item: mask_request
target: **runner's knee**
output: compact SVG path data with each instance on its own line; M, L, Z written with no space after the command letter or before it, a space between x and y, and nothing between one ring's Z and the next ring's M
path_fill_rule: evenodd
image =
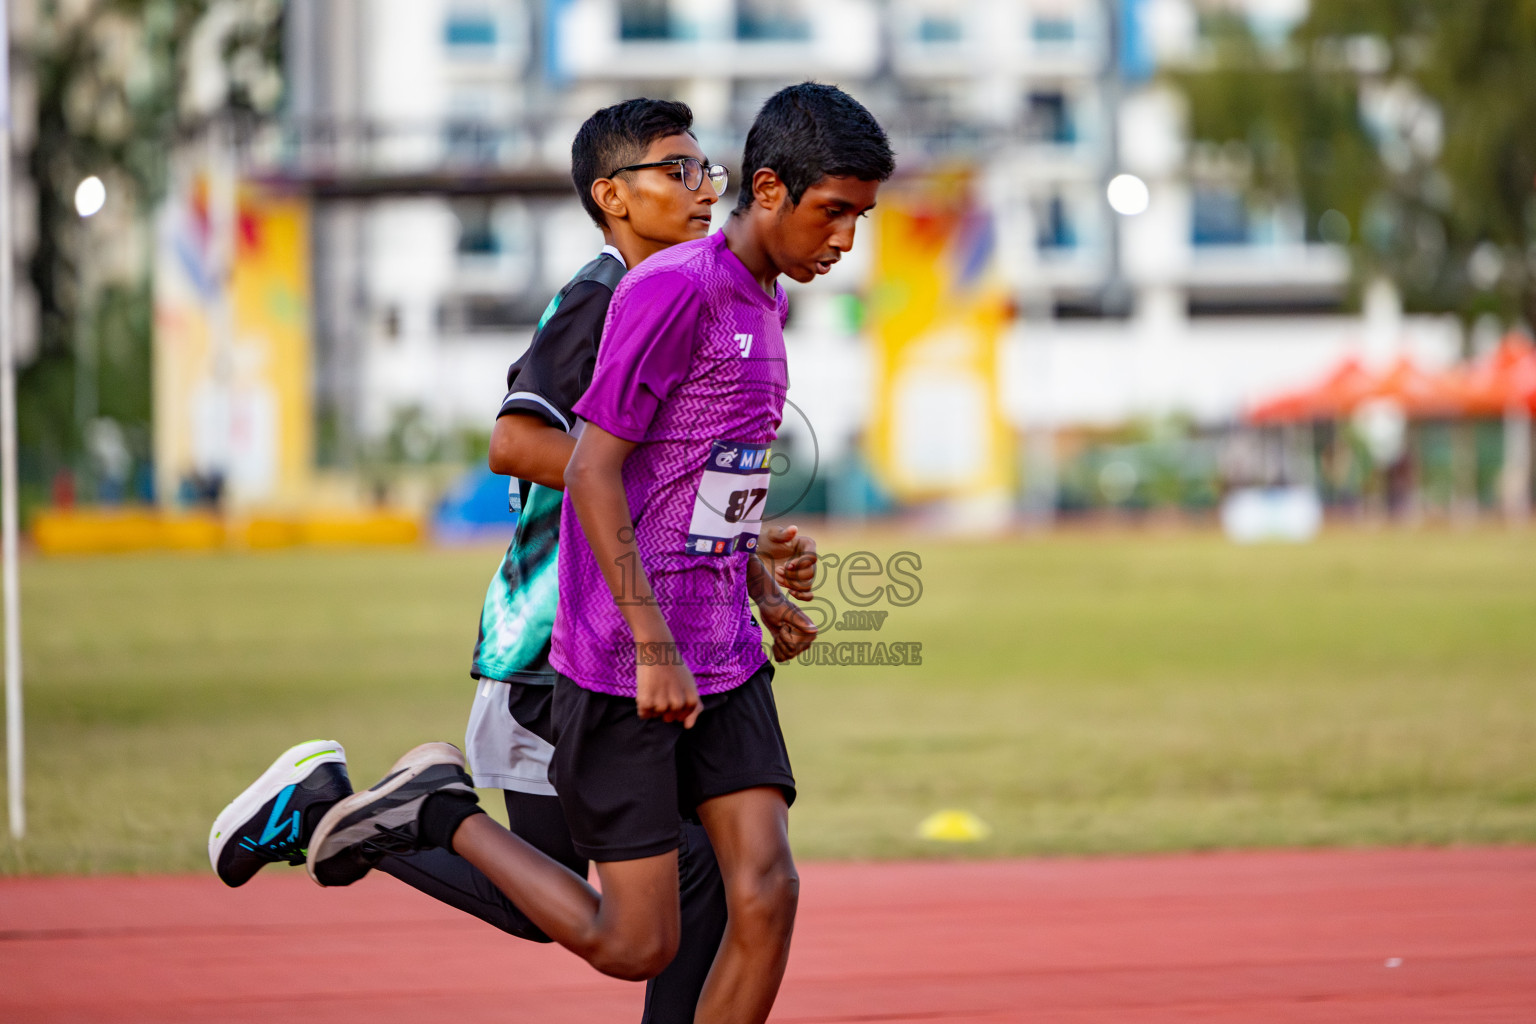
M745 877L732 880L728 893L729 912L733 926L764 935L788 932L793 924L798 904L799 878L793 862L787 857L769 864Z
M654 933L642 937L628 938L602 936L585 956L592 967L607 975L627 981L647 981L659 974L669 965L676 954L678 946L678 935Z

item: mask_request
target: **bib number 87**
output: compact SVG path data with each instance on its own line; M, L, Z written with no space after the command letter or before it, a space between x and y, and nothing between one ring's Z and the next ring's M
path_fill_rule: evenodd
M733 491L729 494L728 502L723 514L726 522L734 524L749 516L765 498L768 488L751 488Z

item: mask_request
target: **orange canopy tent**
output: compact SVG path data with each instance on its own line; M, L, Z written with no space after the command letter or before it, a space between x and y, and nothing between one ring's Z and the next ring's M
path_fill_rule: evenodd
M1259 424L1282 424L1335 418L1346 413L1368 397L1376 379L1353 357L1346 357L1318 382L1309 387L1283 393L1257 405L1249 412L1249 421Z
M1512 410L1523 408L1529 412L1536 413L1536 350L1526 338L1512 334L1504 339L1495 351L1482 362L1451 376L1450 384L1455 391L1464 414L1471 416L1501 416Z
M1433 374L1426 372L1408 357L1402 355L1388 371L1379 377L1369 397L1395 401L1402 407L1406 415L1413 418L1433 418L1454 417L1464 413L1464 400L1450 375L1445 373Z
M1489 358L1470 368L1434 373L1425 371L1408 356L1400 356L1385 372L1375 373L1365 368L1354 356L1344 358L1326 375L1311 387L1283 393L1256 405L1249 413L1248 420L1261 426L1344 418L1369 401L1382 399L1396 402L1412 418L1436 418L1503 415L1509 408L1522 406L1536 413L1536 351L1528 341L1511 335Z

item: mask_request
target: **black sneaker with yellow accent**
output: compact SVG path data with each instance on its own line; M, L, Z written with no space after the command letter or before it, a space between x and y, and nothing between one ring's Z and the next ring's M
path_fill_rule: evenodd
M231 887L241 886L268 863L284 862L296 865L305 861L309 837L327 809L352 793L343 746L333 741L309 741L286 750L265 772L218 815L209 833L209 859L219 878Z

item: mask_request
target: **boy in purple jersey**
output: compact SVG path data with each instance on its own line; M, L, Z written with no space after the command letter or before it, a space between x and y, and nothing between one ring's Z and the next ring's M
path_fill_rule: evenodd
M451 849L476 866L550 936L610 975L641 980L662 971L678 947L678 811L698 816L713 843L725 885L729 923L696 1011L697 1022L766 1020L785 969L799 888L787 837L787 810L795 791L751 600L772 637L775 659L792 658L815 638L810 621L789 605L754 552L768 484L769 448L779 424L787 382L782 333L786 305L779 274L807 283L851 249L858 220L895 166L886 136L866 109L835 87L807 83L780 91L763 106L748 136L744 164L749 180L723 233L655 255L623 278L614 294L591 387L574 408L585 424L564 475L557 614L551 660L556 669L554 778L577 851L597 862L602 893L478 812L456 748L428 743L402 758L395 773L354 799L328 832L323 821L309 852L311 871L354 856L375 833Z
M579 270L550 303L527 349L512 366L489 451L492 470L521 478L522 510L516 535L489 587L471 673L481 680L465 741L479 787L501 788L511 831L585 878L589 864L574 851L564 814L547 774L552 747L551 706L556 672L547 663L556 602L556 553L564 469L576 440L565 429L577 419L571 409L589 385L613 288L628 267L673 244L705 236L726 179L725 168L709 164L692 133L692 113L684 104L662 100L634 99L597 111L583 124L572 144L572 179L605 244L602 253ZM324 812L351 793L341 745L322 741L295 746L219 816L210 832L210 858L221 880L232 886L243 885L268 862L304 860L303 851ZM727 922L722 881L702 825L688 821L678 856L682 929L678 955L646 988L642 1021L648 1024L690 1022ZM473 866L444 848L392 855L379 851L377 869L519 938L549 940ZM815 560L814 543L791 526L768 530L759 551L790 595L809 600Z

